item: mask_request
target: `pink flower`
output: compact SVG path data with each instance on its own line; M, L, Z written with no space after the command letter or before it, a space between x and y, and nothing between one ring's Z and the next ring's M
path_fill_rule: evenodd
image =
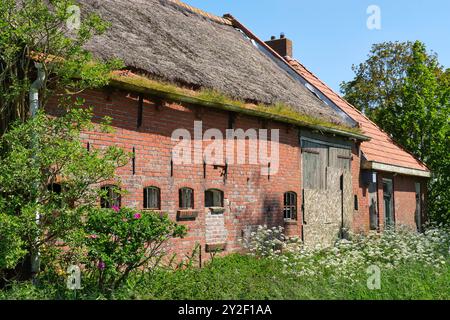
M114 212L119 212L120 210L121 209L117 206L112 206L112 210L116 211Z
M106 264L102 261L99 261L98 265L97 266L99 270L104 270L106 268Z
M141 219L141 217L142 217L140 213L138 213L134 215L134 219Z
M92 239L96 239L99 237L95 234L93 234L88 237Z

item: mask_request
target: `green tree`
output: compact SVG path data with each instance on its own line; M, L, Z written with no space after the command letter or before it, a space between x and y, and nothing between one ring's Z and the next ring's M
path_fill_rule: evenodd
M128 162L128 155L120 148L113 146L100 150L91 148L88 152L80 137L81 132L95 129L91 121L92 113L89 109L75 108L68 102L70 106L65 115L58 117L50 117L41 112L24 123L17 122L0 139L0 151L3 156L0 159L0 220L8 223L3 227L10 231L4 233L4 239L0 239L0 269L14 266L29 252L33 258L39 252L45 261L46 252L50 255L52 250L56 249L81 227L88 211L97 205L100 192L96 186L104 182L115 180L115 170ZM84 102L78 101L80 105Z
M103 62L94 59L84 46L94 35L103 33L109 25L96 14L79 14L83 11L75 0L20 0L1 0L0 5L0 135L8 131L13 122L25 123L23 127L16 123L13 129L17 137L7 133L2 140L3 151L0 155L3 171L0 178L3 182L0 208L3 214L9 214L9 226L14 227L17 221L12 221L11 215L28 216L26 229L29 234L22 239L26 244L27 250L32 253L32 261L38 261L37 254L43 244L69 229L75 214L60 214L57 219L48 214L49 206L58 207L60 212L71 208L59 207L57 203L68 203L53 193L44 194L43 185L51 185L58 174L52 171L54 167L64 163L62 147L73 147L69 151L82 152L76 146L79 141L72 134L81 132L80 128L86 125L86 116L79 113L69 112L60 122L47 120L42 114L34 121L26 122L35 113L35 109L45 109L48 99L55 96L60 97L60 108L69 110L73 104L69 98L85 89L101 87L108 84L111 71L122 67L122 62L115 60ZM112 177L112 172L105 173L102 168L114 169L104 156L85 164L91 167L81 167L78 177L76 172L65 182L66 186L70 181L81 182L86 171L93 173L98 169L98 174ZM81 190L67 186L66 196L74 196L73 201L80 199L87 201L87 194L70 194ZM36 89L38 94L37 106L33 104L29 94ZM67 120L80 121L77 128L71 128ZM53 132L49 135L43 131L48 124L48 130L63 130L59 133ZM94 181L93 176L87 176L84 183L88 184ZM38 225L34 216L42 215ZM18 192L16 196L11 196L11 190ZM34 87L36 78L42 81ZM54 159L47 157L53 153ZM88 160L84 156L79 161ZM55 161L52 166L48 166L51 161Z
M51 0L47 1L37 0L1 0L0 6L0 133L5 132L11 122L18 119L24 122L29 116L29 101L28 96L31 85L36 77L35 62L39 62L42 66L45 77L43 85L39 92L39 98L40 107L45 106L48 98L56 93L74 93L87 88L93 88L106 85L109 80L111 70L119 68L123 65L118 61L101 62L94 60L91 54L82 48L93 35L103 33L109 26L95 14L84 14L79 24L68 24L77 20L76 2L72 0Z
M450 126L449 122L450 102L450 72L439 65L437 55L428 53L423 43L417 42L395 43L390 42L374 45L367 61L353 68L356 74L355 79L341 84L341 89L346 99L365 113L375 122L398 142L429 166L433 173L429 186L429 210L432 221L450 223L450 183L449 179L450 171Z

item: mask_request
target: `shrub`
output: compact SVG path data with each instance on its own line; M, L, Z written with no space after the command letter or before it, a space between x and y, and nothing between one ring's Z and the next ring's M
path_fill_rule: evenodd
M92 149L88 151L80 137L83 131L96 129L91 122L92 110L80 108L84 101L79 100L75 103L64 99L61 106L66 108L66 113L60 117L50 117L41 112L25 123L18 123L0 138L0 212L5 215L2 220L9 222L2 227L4 236L0 238L0 260L7 260L10 267L18 263L25 249L31 254L34 272L39 273L38 256L45 260L45 253L52 251L56 243L62 241L81 225L81 218L85 216L90 207L97 205L99 190L95 187L103 181L115 179L115 170L128 162L128 155L120 148L113 146L100 150ZM11 237L14 237L14 248L6 249L9 245ZM0 263L0 269L6 266Z
M16 217L0 213L0 278L2 275L1 270L13 268L19 260L23 258L26 254L26 250L23 249L23 242L20 236L20 220Z
M86 247L85 266L90 276L98 279L98 285L100 290L112 291L125 281L132 272L141 268L146 272L153 270L165 255L165 246L171 238L184 236L186 231L184 226L178 225L166 216L162 216L158 213L148 212L140 212L127 208L115 208L111 209L93 209L88 216L84 226L83 243Z

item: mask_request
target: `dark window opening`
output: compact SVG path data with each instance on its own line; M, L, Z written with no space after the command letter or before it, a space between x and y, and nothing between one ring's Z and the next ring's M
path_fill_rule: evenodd
M156 187L148 187L144 189L144 209L156 210L160 210L161 208L160 189Z
M183 210L190 209L194 209L194 190L189 188L181 188L179 191L179 203L180 209L185 209Z
M142 126L143 120L143 116L144 100L143 95L140 95L139 98L138 103L138 107L137 124L137 128L141 128Z
M415 221L416 222L417 230L420 232L422 232L422 199L421 184L419 183L415 183L416 199Z
M297 194L294 192L286 192L284 195L284 210L283 208L284 215L284 219L292 220L296 220L297 218Z
M391 227L395 226L394 200L393 180L389 179L383 179L383 196L384 206L385 222L385 226L387 227Z
M117 186L111 185L107 185L109 186L104 186L100 189L104 192L103 193L101 197L101 208L116 208L114 207L120 208L121 204L121 196L119 192L120 190Z
M215 189L210 189L205 192L205 207L209 208L212 207L223 207L224 205L224 195L223 191Z
M62 188L61 184L55 183L51 184L49 184L47 188L49 189L47 190L57 194L61 194L62 192Z
M228 116L228 129L233 129L235 128L236 114L231 112L230 112Z
M359 209L358 195L354 195L354 210L358 211Z

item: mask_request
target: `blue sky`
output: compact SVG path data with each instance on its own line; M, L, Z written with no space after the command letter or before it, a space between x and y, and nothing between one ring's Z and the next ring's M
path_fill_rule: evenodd
M279 36L282 31L294 42L294 57L298 59L335 90L339 90L339 83L352 79L354 74L351 69L352 64L363 62L366 58L372 44L385 41L421 40L426 44L428 49L438 53L440 62L446 67L450 68L450 1L446 0L343 0L337 1L329 0L221 0L183 0L188 4L220 16L226 13L231 13L263 40L268 40L271 35ZM369 5L377 5L381 10L381 30L369 30L366 25L369 16L366 12Z

